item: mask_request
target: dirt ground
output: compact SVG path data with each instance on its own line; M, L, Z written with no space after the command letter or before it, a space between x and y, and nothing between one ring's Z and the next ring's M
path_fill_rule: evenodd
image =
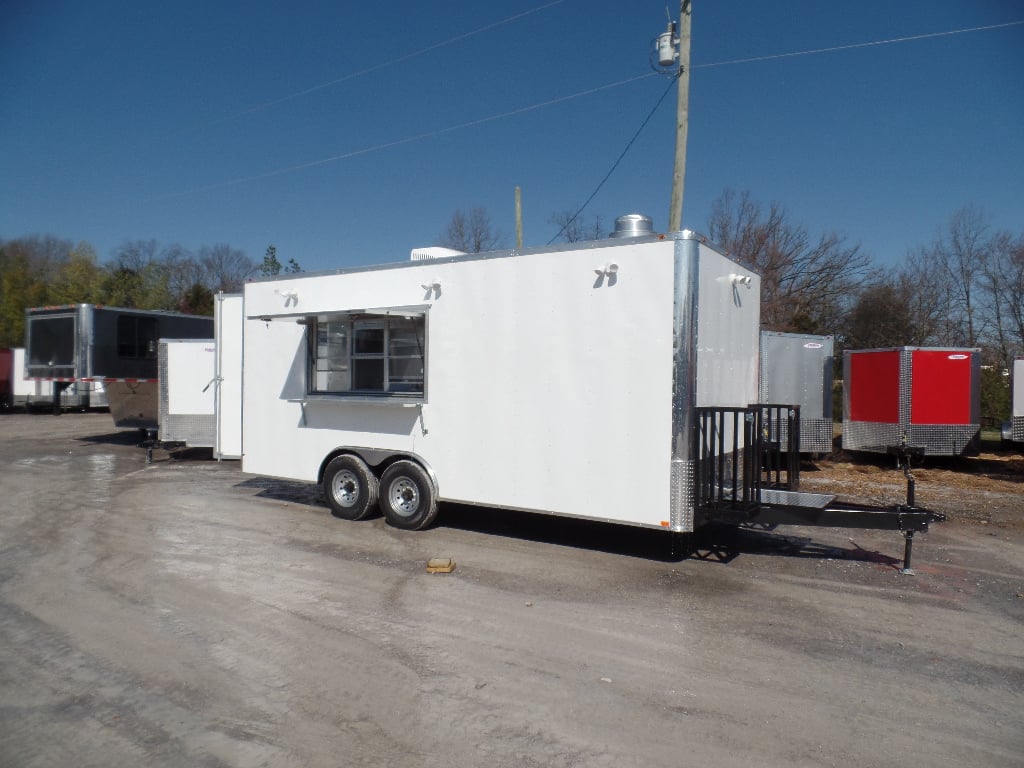
M912 473L915 481L917 505L943 512L952 520L993 526L1005 531L1024 534L1024 450L1001 449L997 443L984 443L978 455L958 458L944 457L927 457L914 463ZM823 458L804 462L801 471L801 486L808 490L828 490L843 500L883 504L897 502L906 498L906 482L893 457L849 453L837 450Z
M416 533L394 530L378 518L356 523L333 519L312 486L245 475L236 462L214 462L204 452L158 453L150 465L131 433L115 432L107 414L0 416L0 768L195 766L642 767L979 766L1019 768L1024 750L1024 502L1019 455L995 455L916 469L919 501L950 517L916 539L913 577L899 573L903 542L898 532L805 528L705 532L686 548L672 548L667 533L493 510L444 505L434 528ZM903 477L885 464L837 456L806 464L802 483L854 499L892 503L903 494ZM451 574L427 575L425 564L435 557L452 557L457 565Z

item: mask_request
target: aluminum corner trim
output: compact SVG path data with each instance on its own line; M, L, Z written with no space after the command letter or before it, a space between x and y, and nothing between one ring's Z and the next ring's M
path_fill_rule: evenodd
M692 239L680 239L675 241L674 260L674 283L672 387L671 450L670 524L673 530L690 531L693 527L694 501L692 463L694 455L693 426L696 385L697 315L699 280L699 241Z

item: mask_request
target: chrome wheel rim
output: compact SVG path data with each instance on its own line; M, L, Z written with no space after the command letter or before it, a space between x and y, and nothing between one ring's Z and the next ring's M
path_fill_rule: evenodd
M348 470L342 470L335 475L332 481L332 495L341 507L351 507L356 505L359 499L360 493L359 483L358 479L354 473Z
M407 477L401 477L394 480L389 486L389 497L392 509L404 518L414 515L420 506L420 495L417 485Z

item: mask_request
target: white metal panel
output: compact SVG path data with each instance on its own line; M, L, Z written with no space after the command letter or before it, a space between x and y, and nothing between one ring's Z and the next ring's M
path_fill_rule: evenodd
M1012 416L1016 418L1024 418L1024 357L1018 357L1013 361L1012 384Z
M444 499L657 526L667 519L670 469L673 294L673 241L662 241L443 263L418 263L400 268L252 283L245 286L245 315L243 413L245 472L314 481L321 461L334 448L345 445L415 452L431 465ZM263 322L262 317L387 307L428 305L426 402L420 406L336 399L302 401L305 395L304 328L290 318Z
M758 401L758 360L760 301L760 277L701 243L699 269L697 349L697 406L743 407Z
M216 432L215 459L240 459L242 454L242 387L244 304L242 294L218 294L215 307L216 379L215 411L216 415Z
M13 402L17 403L34 402L46 399L52 399L53 389L53 382L36 379L25 379L25 348L12 348L12 392Z
M171 415L214 415L214 392L213 381L215 373L215 346L213 340L165 340L167 355L168 380L167 385L168 409Z
M94 382L92 391L90 394L90 406L96 408L107 407L108 405L104 382Z
M801 419L832 419L832 396L831 389L834 341L833 336L761 331L760 394L763 402L778 404L795 404L801 406Z

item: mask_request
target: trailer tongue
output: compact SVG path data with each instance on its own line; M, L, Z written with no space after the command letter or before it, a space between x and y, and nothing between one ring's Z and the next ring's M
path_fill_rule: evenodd
M905 504L883 506L837 502L835 494L799 492L799 457L785 443L799 444L799 407L760 404L744 409L698 408L699 469L698 506L707 522L767 525L794 525L902 531L906 540L901 574L914 574L911 565L914 532L928 530L930 523L945 521L946 515L915 506L915 480L911 471L911 461L925 455L922 448L903 445L888 448L907 479ZM785 440L771 438L782 434Z

